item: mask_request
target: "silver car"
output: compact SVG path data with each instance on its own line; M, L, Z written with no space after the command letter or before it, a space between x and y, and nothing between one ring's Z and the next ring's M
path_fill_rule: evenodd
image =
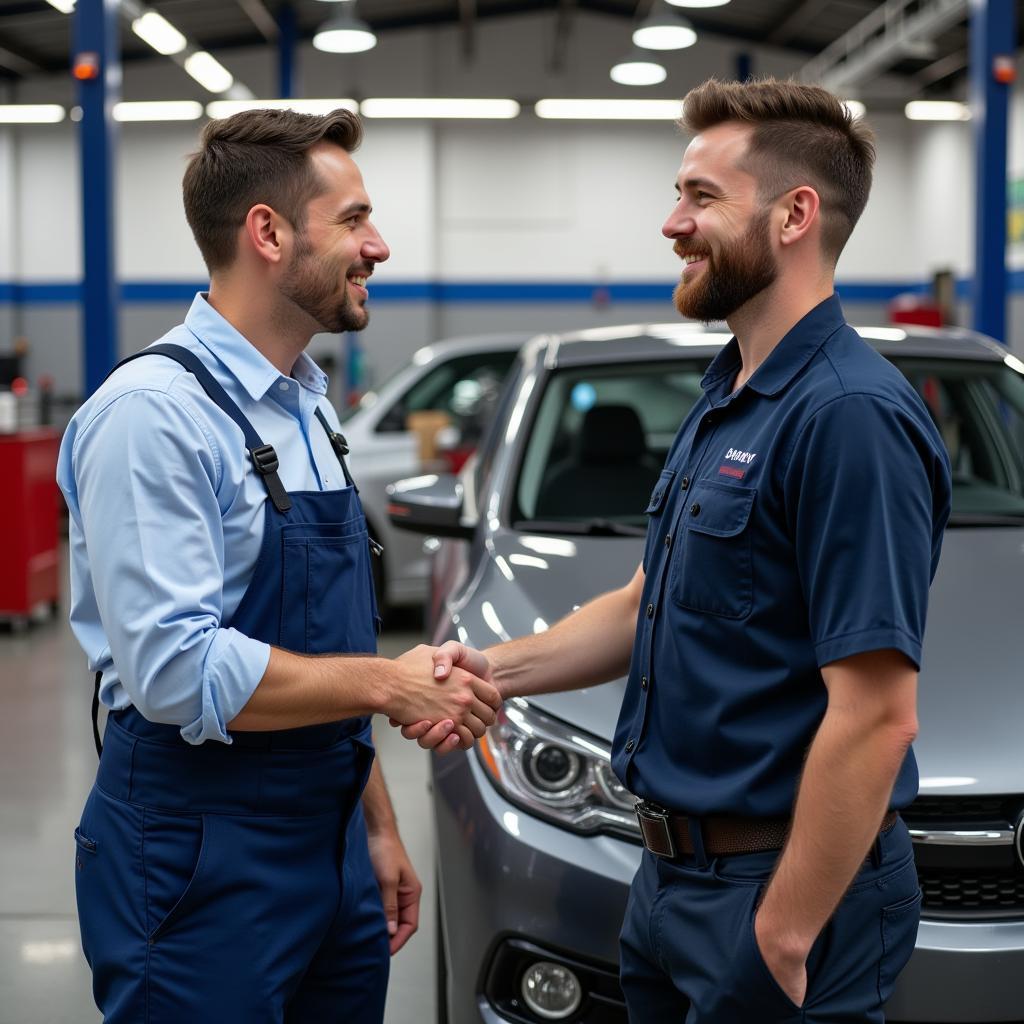
M350 448L349 465L358 486L371 535L383 546L382 556L373 560L378 595L383 606L422 605L429 591L430 563L423 554L421 541L393 529L386 513L386 486L390 481L435 467L422 465L418 437L408 428L409 415L430 411L444 413L451 422L438 455L440 464L457 470L478 442L499 388L518 350L530 335L523 332L469 336L444 340L419 349L405 365L378 388L365 394L358 405L342 414L342 429Z
M927 404L948 446L954 471L953 514L932 593L920 686L920 797L904 814L914 839L924 903L917 948L887 1008L890 1020L907 1022L1018 1022L1024 1020L1024 712L1022 608L1024 604L1024 364L997 345L968 331L883 328L859 332L904 372ZM445 538L436 554L434 640L456 638L478 647L544 629L589 599L630 579L642 557L645 505L677 427L699 393L700 375L727 336L692 325L648 325L536 338L523 348L488 435L460 477L438 476L395 484L390 495L405 527ZM439 1021L455 1024L562 1021L610 1024L627 1021L617 977L617 938L629 884L641 856L632 798L610 771L609 750L625 681L591 689L507 702L499 721L474 751L433 759L439 916ZM594 423L637 423L630 452L594 433ZM586 416L594 406L619 406L615 416Z

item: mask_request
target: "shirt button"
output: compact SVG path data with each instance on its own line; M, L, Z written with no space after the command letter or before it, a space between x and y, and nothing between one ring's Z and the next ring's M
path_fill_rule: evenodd
M684 476L681 481L680 485L680 489L684 491L687 490L690 484L690 480L688 476Z
M704 418L704 425L709 427L713 425L714 419L713 415L709 414Z
M671 548L672 538L671 533L665 537L665 542L664 542L666 549Z
M654 607L653 603L647 604L646 613L647 618L652 618L654 611Z
M696 517L700 514L701 508L700 503L695 503L691 506L690 511L691 515Z
M287 391L291 388L288 382L283 381L279 383L279 389L282 391Z
M625 750L628 754L633 751L635 747L635 743L634 739L630 738L627 742L625 746Z
M646 691L648 687L648 678L645 674L641 679L641 688Z

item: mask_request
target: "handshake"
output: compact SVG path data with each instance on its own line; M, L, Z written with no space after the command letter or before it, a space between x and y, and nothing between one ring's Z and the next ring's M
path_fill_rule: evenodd
M491 665L482 653L455 641L449 641L436 648L420 645L395 659L392 664L396 670L395 686L385 710L393 727L400 727L405 738L417 741L421 747L443 754L459 748L468 750L495 720L504 698L493 681Z

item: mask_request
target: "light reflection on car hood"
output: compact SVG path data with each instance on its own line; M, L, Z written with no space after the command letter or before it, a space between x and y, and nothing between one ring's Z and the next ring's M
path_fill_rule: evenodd
M933 585L919 692L920 731L915 747L922 778L922 793L1020 793L1024 785L1024 528L949 529L938 574ZM538 619L549 625L594 596L629 581L642 557L644 543L638 538L558 536L553 546L546 538L500 531L492 535L493 554L470 608L462 610L473 643L492 644L495 621L510 637L537 631ZM600 687L532 698L544 710L610 742L621 703L624 679ZM490 626L478 620L476 611L485 602L491 603ZM562 553L540 550L547 545Z

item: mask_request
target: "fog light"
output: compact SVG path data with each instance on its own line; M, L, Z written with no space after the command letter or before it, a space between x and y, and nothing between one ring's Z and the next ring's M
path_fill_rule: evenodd
M533 964L525 973L521 983L521 990L524 1001L532 1012L547 1020L559 1020L569 1017L578 1009L582 998L582 988L577 976L568 968L549 961L541 961Z

